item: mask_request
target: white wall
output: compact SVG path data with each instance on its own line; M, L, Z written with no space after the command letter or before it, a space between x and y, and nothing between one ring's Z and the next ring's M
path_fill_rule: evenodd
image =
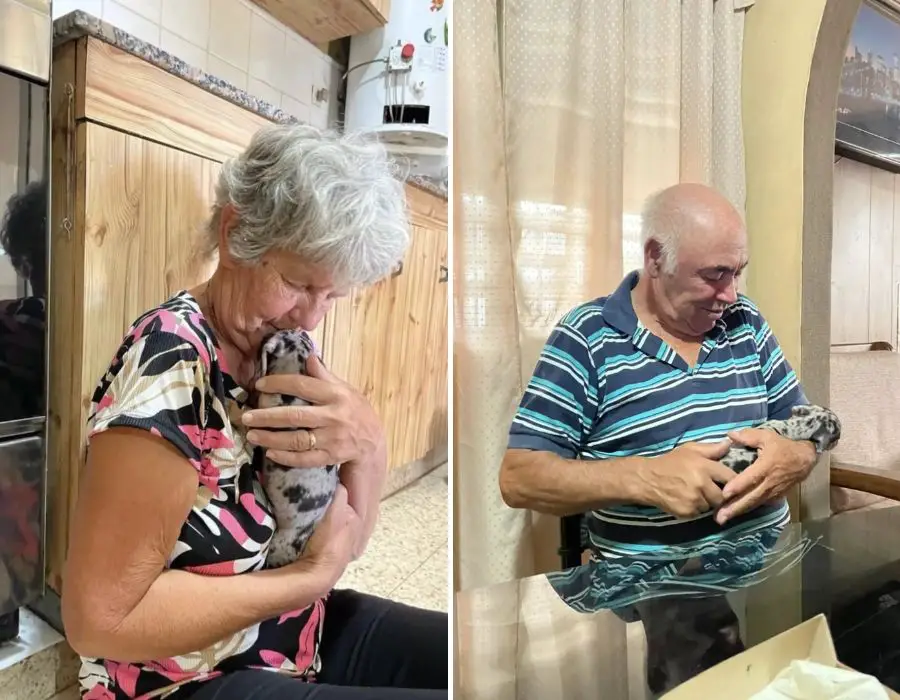
M80 9L172 54L188 63L225 80L305 121L321 127L332 125L337 117L337 97L343 69L331 58L248 0L53 0L53 17L57 18L76 9ZM321 87L328 89L328 102L317 103L314 96Z

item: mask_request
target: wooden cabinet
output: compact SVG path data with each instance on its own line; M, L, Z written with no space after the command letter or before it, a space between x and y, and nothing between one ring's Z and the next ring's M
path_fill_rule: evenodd
M320 44L342 38L365 33L384 26L389 18L391 0L252 0L255 4L314 44ZM409 2L414 0L397 0Z
M385 424L391 465L405 465L432 455L433 451L447 450L447 382L438 379L447 375L447 328L449 303L446 278L448 241L447 230L447 203L429 195L411 189L412 241L401 272L369 289L359 291L340 301L329 315L325 328L324 349L331 368L367 395Z
M877 342L887 342L898 348L898 296L900 292L900 176L847 158L841 158L834 167L834 198L831 285L831 345L866 345Z
M201 238L213 198L213 188L223 160L238 153L266 120L98 40L84 37L55 49L52 95L52 219L50 321L50 397L48 439L48 581L58 592L85 445L85 427L91 395L130 323L140 314L180 289L193 287L208 277L216 261L201 253ZM447 285L440 280L447 250L447 204L438 198L408 186L414 228L412 245L400 275L339 301L316 334L330 368L369 395L389 430L391 470L402 473L405 466L446 450L447 324Z

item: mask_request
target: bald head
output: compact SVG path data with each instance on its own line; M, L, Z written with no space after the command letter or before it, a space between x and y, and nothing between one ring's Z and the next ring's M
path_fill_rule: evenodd
M661 324L670 331L685 337L702 338L738 298L737 283L748 262L746 233L741 216L725 197L710 187L697 184L680 184L661 191L649 198L643 211L644 269L641 275L647 305Z
M646 251L649 243L658 247L662 265L666 272L673 273L679 258L689 248L706 247L720 243L722 238L730 239L745 238L744 224L741 215L725 197L713 188L698 183L681 183L662 190L649 197L646 202L642 214L642 243Z

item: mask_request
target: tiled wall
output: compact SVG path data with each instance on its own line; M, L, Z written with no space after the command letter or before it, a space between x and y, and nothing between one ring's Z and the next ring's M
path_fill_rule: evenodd
M180 58L190 65L195 66L277 106L295 116L318 126L331 126L338 117L338 93L343 69L331 58L248 0L53 0L53 17L59 17L77 8L105 20L115 26ZM317 101L316 94L323 88L328 91L326 101Z

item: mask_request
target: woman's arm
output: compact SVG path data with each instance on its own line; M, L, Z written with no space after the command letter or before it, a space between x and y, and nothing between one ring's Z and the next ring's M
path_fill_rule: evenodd
M164 568L197 495L198 481L196 470L186 458L168 442L145 431L127 428L112 428L92 438L75 511L62 592L62 612L68 640L80 655L130 662L165 658L201 650L255 623L313 603L331 589L338 575L330 567L303 562L276 570L221 576L208 576Z
M381 495L387 474L387 449L385 440L381 440L377 448L370 454L341 466L340 479L347 489L349 496L348 500L349 504L359 516L362 523L358 541L354 549L353 558L357 559L363 555L376 525L380 506Z

